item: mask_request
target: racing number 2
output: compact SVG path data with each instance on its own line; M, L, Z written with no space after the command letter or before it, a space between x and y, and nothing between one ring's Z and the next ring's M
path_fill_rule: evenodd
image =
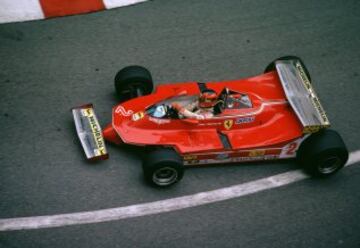
M294 155L296 150L298 146L298 143L294 142L294 143L289 144L288 148L286 152L286 155Z

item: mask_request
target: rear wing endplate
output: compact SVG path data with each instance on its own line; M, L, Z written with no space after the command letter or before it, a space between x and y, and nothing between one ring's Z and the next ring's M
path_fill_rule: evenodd
M102 131L97 118L94 111L92 104L88 104L73 108L72 111L73 116L76 128L77 134L79 138L86 155L87 159L92 160L103 160L108 158L108 154L106 149Z
M275 62L276 69L278 73L282 86L289 102L303 126L303 133L313 133L318 131L322 128L326 128L330 126L330 123L317 95L305 71L306 70L303 63L299 60L295 59L290 59L288 60L279 60Z

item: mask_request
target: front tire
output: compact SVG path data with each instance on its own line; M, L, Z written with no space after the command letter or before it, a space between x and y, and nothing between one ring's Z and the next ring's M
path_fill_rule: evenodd
M143 171L145 179L149 184L160 187L166 187L174 184L181 180L184 174L184 168L181 157L173 149L167 148L161 148L149 152L143 162Z
M340 136L337 132L333 130L328 130L326 129L313 134L303 142L299 149L298 153L297 158L300 163L305 170L305 171L314 176L321 177L326 177L334 174L342 168L343 168L346 163L348 159L348 151L345 144Z
M141 66L133 65L135 66L129 66L122 69L116 74L115 79L115 88L116 92L119 97L121 102L144 95L147 95L151 93L153 89L153 82L152 77L149 71L145 68Z

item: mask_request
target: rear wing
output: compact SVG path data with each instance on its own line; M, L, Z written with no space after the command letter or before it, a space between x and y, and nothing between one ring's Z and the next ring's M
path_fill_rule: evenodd
M288 60L277 60L275 64L282 86L289 102L303 126L303 133L313 133L319 131L320 129L329 127L330 123L317 95L306 73L305 65L300 60L294 59L290 59Z
M108 155L103 137L102 131L96 116L92 104L85 105L73 108L72 111L77 133L81 143L86 155L87 159L92 160L103 160L108 158Z

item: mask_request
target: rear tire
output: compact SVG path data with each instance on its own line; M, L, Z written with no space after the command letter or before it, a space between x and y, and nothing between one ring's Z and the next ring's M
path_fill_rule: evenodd
M264 73L271 72L269 71L274 71L276 69L275 66L275 62L278 60L299 60L309 80L311 83L311 79L310 75L301 58L300 58L296 56L290 55L288 56L284 56L276 59L269 64L265 69Z
M119 97L121 102L144 95L147 95L151 93L153 89L153 84L152 77L149 71L145 68L140 66L135 65L133 66L129 66L122 69L116 74L115 79L115 88L116 92Z
M326 129L313 134L302 143L297 154L297 158L300 163L305 170L305 171L314 176L321 177L326 177L334 174L342 168L346 163L348 159L348 151L345 144L340 136L337 132L333 130L328 130Z
M181 157L173 149L167 148L161 148L149 152L145 158L143 162L143 171L145 179L149 184L160 187L166 187L172 185L181 180L184 174L184 168Z

